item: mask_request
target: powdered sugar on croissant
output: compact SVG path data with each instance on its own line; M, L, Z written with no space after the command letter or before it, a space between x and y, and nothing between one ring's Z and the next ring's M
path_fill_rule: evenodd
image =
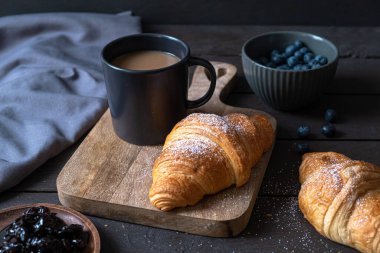
M316 229L322 235L332 240L355 248L362 252L373 253L380 253L380 168L372 164L366 162L353 160L341 154L333 152L317 152L315 153L308 153L303 156L303 161L300 167L300 181L302 184L299 196L299 206L305 217Z
M149 198L152 204L163 211L167 211L177 207L182 207L195 204L207 194L213 194L234 184L239 187L246 183L249 179L252 167L258 162L264 152L272 146L274 134L271 124L265 116L256 114L251 116L235 113L221 117L213 114L194 113L179 122L168 135L161 154L156 160L153 169L153 182L149 192Z

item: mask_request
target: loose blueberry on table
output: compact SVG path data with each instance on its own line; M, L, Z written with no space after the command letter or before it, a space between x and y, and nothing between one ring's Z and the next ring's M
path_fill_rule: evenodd
M306 153L310 151L309 145L306 143L296 143L296 151L300 154L302 154Z
M334 125L330 123L325 123L327 124L323 124L321 128L321 133L327 137L331 137L335 135L336 129Z
M27 252L55 252L59 253L74 252L82 252L86 249L89 239L89 233L83 230L83 226L76 224L72 224L68 225L53 213L52 214L47 207L42 206L38 207L33 207L26 210L21 217L18 218L5 228L1 233L6 232L0 245L0 253Z
M276 49L272 50L268 57L263 56L256 59L257 62L263 65L271 68L275 68L281 70L295 70L297 71L302 70L306 70L315 69L327 64L328 60L326 56L316 55L308 48L306 44L299 40L296 40L291 44L286 47L283 51Z
M305 138L309 136L311 132L311 130L309 126L302 125L298 127L297 132L298 137L303 138Z
M324 117L327 122L331 122L330 123L335 121L337 114L335 110L331 109L327 109L325 112L325 113Z

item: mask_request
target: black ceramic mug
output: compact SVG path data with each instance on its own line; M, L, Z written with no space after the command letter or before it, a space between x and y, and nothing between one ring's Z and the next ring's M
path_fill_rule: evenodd
M124 37L115 40L106 45L102 51L102 62L108 99L114 131L120 138L130 143L141 145L151 145L163 143L166 136L177 122L186 116L187 109L196 108L206 103L211 97L215 89L216 81L216 75L213 67L207 60L191 56L189 46L184 42L176 38L167 35L143 33ZM113 64L114 59L125 54L145 50L162 51L173 55L179 58L178 62L163 68L148 70L135 70L118 67ZM193 65L200 65L206 68L210 75L210 86L206 94L197 100L191 101L187 99L189 84L188 68Z

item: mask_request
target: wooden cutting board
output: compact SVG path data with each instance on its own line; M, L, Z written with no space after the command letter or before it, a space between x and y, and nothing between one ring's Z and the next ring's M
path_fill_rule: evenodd
M162 146L141 146L133 145L123 141L116 136L113 131L110 112L106 112L90 132L64 167L57 178L57 186L59 198L62 204L87 214L113 219L196 234L217 237L225 237L237 235L245 228L249 220L272 150L267 152L253 169L249 182L240 188L232 187L211 196L207 196L195 206L175 209L169 212L158 211L148 200L148 192L152 181L151 172L154 161L159 154ZM276 128L276 119L263 112L245 108L237 108L224 104L221 99L226 96L231 89L236 72L236 67L230 64L219 62L212 62L218 75L216 89L212 98L208 103L195 111L213 113L221 115L236 112L248 114L259 113L266 114L269 118L275 130ZM189 93L189 99L199 98L208 88L209 80L203 68L199 67L194 72L192 84Z

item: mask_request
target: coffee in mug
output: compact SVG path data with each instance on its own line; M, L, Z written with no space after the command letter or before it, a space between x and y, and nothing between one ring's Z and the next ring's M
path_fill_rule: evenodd
M127 53L117 57L112 62L113 65L123 68L133 70L151 70L163 68L170 66L180 61L178 57L168 52L153 50L143 50L139 51Z
M216 81L216 74L212 65L206 60L191 55L188 45L184 42L168 35L143 33L124 37L114 40L104 47L102 51L102 62L109 106L114 130L118 137L130 143L141 145L149 145L162 144L174 125L187 115L187 110L198 107L206 103L211 97L215 89ZM189 85L189 67L194 65L201 65L209 72L210 80L210 86L207 92L201 97L195 100L189 100L187 97Z

